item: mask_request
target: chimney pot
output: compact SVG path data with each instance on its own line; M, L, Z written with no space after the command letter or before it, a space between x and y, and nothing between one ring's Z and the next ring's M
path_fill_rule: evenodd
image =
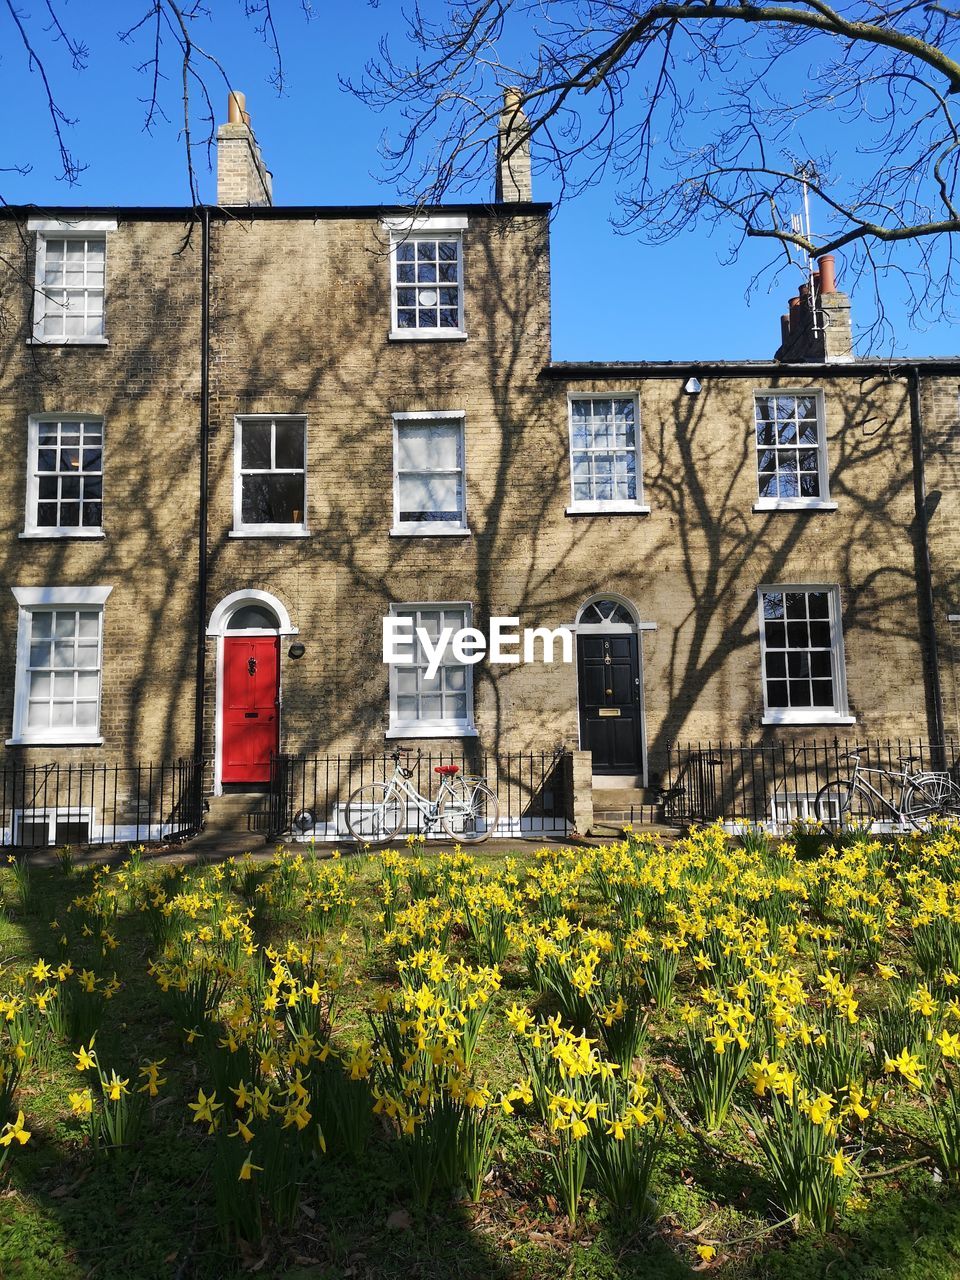
M833 254L823 256L819 260L820 293L831 294L837 292L835 273L835 258Z
M228 123L233 124L250 123L249 116L245 110L245 94L238 91L231 91L228 96Z

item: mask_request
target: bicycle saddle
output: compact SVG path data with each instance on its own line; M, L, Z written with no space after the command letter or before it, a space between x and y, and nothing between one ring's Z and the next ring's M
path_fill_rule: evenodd
M442 775L456 775L459 771L459 766L455 764L447 765L436 766L434 769L435 772Z

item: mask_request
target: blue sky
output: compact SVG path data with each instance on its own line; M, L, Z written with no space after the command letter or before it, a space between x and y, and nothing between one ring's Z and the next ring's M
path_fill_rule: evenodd
M779 341L779 316L792 289L785 279L768 294L763 287L746 302L744 294L751 276L767 258L753 245L732 265L723 265L729 245L723 234L689 233L665 246L649 247L611 227L616 190L613 178L558 209L552 228L553 342L556 359L690 359L771 357ZM73 188L56 179L59 164L38 74L29 72L6 14L0 17L0 82L7 107L0 125L0 166L31 164L30 174L0 173L0 194L9 203L154 205L189 201L179 129L178 83L172 79L163 86L163 102L171 122L160 121L148 136L143 129L148 80L135 69L149 53L146 42L122 46L116 32L143 12L134 0L100 0L95 4L72 2L62 8L68 25L82 32L90 50L89 69L77 74L61 46L50 53L48 67L66 114L77 121L65 130L72 147L87 168ZM287 86L281 98L269 82L270 59L255 33L238 18L239 4L213 0L214 18L197 32L229 69L236 87L245 91L257 136L273 176L277 204L353 204L391 202L397 198L378 151L381 134L398 121L376 114L340 89L337 74L357 77L381 35L399 26L399 3L314 5L323 18L306 24L296 0L281 0L277 7ZM944 322L918 334L903 323L903 304L892 291L885 301L897 324L900 352L919 355L953 354L960 348L954 327ZM42 0L19 0L20 9L35 16L30 30L42 32ZM213 201L216 181L203 163L200 194ZM534 198L550 200L555 193L548 179L535 182ZM225 112L225 92L214 97L219 121Z

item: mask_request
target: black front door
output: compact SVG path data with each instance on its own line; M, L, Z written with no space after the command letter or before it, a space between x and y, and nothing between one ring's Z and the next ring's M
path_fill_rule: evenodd
M580 633L577 637L581 748L593 752L593 772L608 774L638 774L642 773L641 696L638 639L636 634L598 634Z

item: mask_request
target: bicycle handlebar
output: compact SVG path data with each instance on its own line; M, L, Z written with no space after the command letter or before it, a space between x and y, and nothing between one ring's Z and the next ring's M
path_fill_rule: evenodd
M401 757L405 757L405 761L404 766L401 766L401 771L406 778L412 776L413 770L408 767L410 762L409 758L413 753L413 748L406 748L398 747L391 753L391 757L398 766L400 763ZM419 763L422 756L422 750L418 748L416 752L415 764Z

